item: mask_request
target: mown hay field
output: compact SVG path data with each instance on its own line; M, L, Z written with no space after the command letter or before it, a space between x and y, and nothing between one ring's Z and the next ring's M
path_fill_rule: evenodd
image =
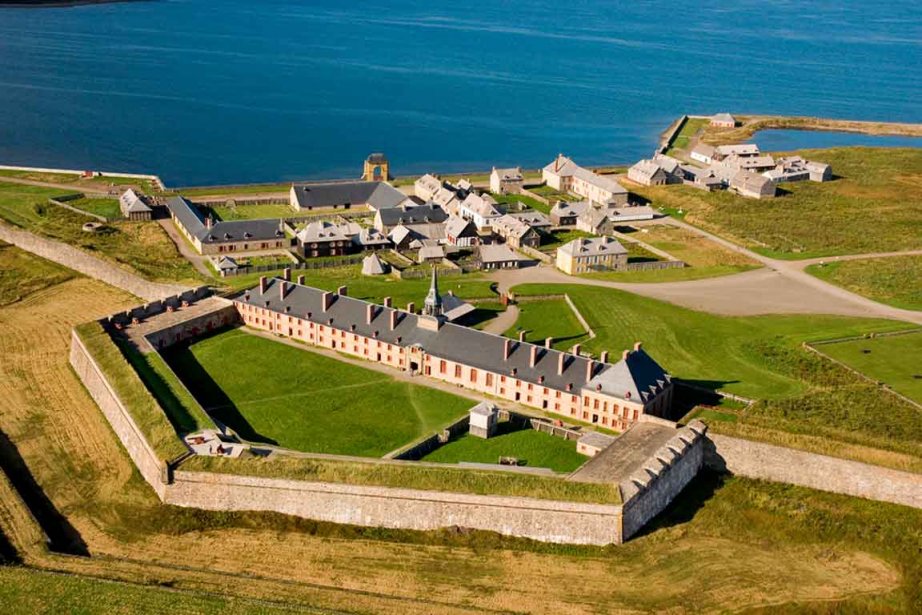
M817 346L818 350L846 364L873 379L885 383L896 391L922 404L922 329L910 334L894 336L880 336Z

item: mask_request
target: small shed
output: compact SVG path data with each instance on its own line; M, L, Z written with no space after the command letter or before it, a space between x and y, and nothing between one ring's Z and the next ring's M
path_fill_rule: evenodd
M418 256L418 263L440 263L445 257L445 251L443 246L439 245L424 245L419 249Z
M470 435L486 439L495 434L498 422L498 408L494 405L488 402L484 401L470 409Z
M389 266L384 262L380 258L376 253L372 253L363 259L362 264L362 275L370 276L383 275L388 272Z

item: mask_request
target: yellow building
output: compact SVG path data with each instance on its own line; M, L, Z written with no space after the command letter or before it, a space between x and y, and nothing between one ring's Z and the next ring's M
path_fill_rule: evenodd
M569 275L598 271L620 270L627 266L627 251L616 239L609 237L578 238L557 249L556 258L556 267Z

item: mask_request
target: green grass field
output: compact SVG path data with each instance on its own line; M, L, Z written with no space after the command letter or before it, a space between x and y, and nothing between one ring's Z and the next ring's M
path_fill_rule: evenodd
M670 149L688 150L691 138L695 136L702 127L709 125L709 120L705 118L688 118L670 145Z
M207 208L222 221L257 219L282 219L302 217L311 215L315 215L320 211L300 212L293 209L288 205L282 204L248 205L226 206L216 206Z
M183 188L181 187L171 190L188 198L212 195L237 195L244 196L257 194L276 193L288 193L291 186L291 182L283 182L279 183L259 184L248 184L236 186L203 186Z
M3 612L9 615L44 613L93 614L159 614L171 611L204 615L227 615L247 613L291 613L304 611L294 607L288 608L283 605L200 592L172 590L167 587L148 586L67 574L59 574L21 567L0 566L0 604L4 605Z
M491 195L498 203L505 204L520 202L532 209L546 214L550 212L551 206L545 204L538 200L528 196L515 194L505 195L491 193Z
M55 285L72 278L76 275L73 271L24 251L12 245L0 241L0 306L8 305L24 298L33 293Z
M531 187L528 190L549 200L553 206L555 200L568 201L579 201L580 197L575 196L565 192L561 192L546 185Z
M121 221L109 223L103 231L89 234L81 229L87 217L49 204L46 199L68 193L60 190L0 183L0 219L30 231L77 247L138 272L144 278L159 281L181 281L197 284L201 284L201 278L190 263L183 258L167 234L158 224Z
M272 444L301 451L379 457L424 435L433 433L464 414L473 404L470 399L458 397L438 390L397 380L387 374L348 364L329 357L234 329L198 341L187 349L177 348L167 353L165 358L211 416L232 428L247 440Z
M763 201L744 198L725 191L708 193L686 186L634 187L634 191L652 201L653 206L684 211L686 220L769 256L790 259L913 249L919 247L919 229L922 224L922 148L869 148L857 147L799 151L807 159L829 163L837 179L827 183L803 182L782 183L780 187L785 193L777 198ZM862 224L859 220L874 220L874 224Z
M122 216L118 199L100 198L84 198L78 199L65 203L71 206L91 213L105 217L109 220L116 220Z
M586 462L588 458L576 452L576 441L570 441L528 428L517 430L505 429L510 423L500 423L498 434L488 439L484 439L466 434L442 446L423 458L423 461L446 463L470 462L496 464L500 457L516 457L523 466L548 468L557 472L566 473L572 472Z
M817 346L818 350L850 366L868 376L888 385L896 391L922 404L922 330L916 333L894 336L884 336Z
M833 262L811 265L806 268L807 272L823 280L879 302L910 310L922 310L922 255Z
M638 340L673 376L702 386L761 400L743 414L743 422L763 428L866 445L922 457L922 423L915 408L890 396L836 365L800 348L802 342L908 328L904 322L814 315L804 316L723 317L687 309L612 289L562 285L524 285L513 288L518 295L567 293L598 336L582 345L591 352L610 350L615 357Z
M551 345L560 350L569 350L575 343L584 344L589 338L588 334L577 318L565 299L547 299L549 300L522 302L518 305L519 315L515 325L504 333L507 337L517 338L520 331L525 331L527 340L533 343L541 344L549 337L555 338Z
M540 246L541 251L553 254L558 248L575 239L594 237L591 233L587 233L576 229L569 229L567 230L557 230L547 233L542 236L542 242Z
M128 185L137 186L147 193L153 193L158 191L152 180L139 177L114 177L105 175L86 178L79 174L52 172L13 170L0 169L0 177L7 177L59 184L73 184L74 191L79 191L82 186L91 186L95 188L107 187L117 185L121 186Z

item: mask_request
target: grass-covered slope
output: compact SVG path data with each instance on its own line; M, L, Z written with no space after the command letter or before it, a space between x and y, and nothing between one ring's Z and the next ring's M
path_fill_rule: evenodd
M900 308L914 310L922 310L922 254L881 258L844 261L810 265L805 271L819 278L876 301ZM919 237L919 246L922 246L922 222L920 222L918 233Z

